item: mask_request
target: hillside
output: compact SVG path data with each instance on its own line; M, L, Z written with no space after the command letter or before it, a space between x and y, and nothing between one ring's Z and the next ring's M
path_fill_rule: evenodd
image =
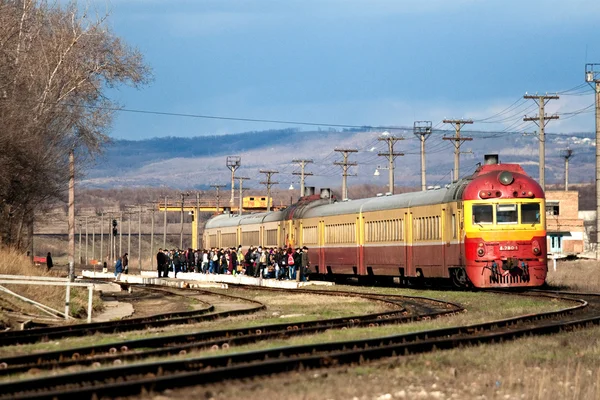
M299 178L291 173L300 169L291 160L299 158L313 159L315 163L307 165L307 171L315 174L307 180L307 184L319 187L339 187L341 183L341 168L332 164L342 159L341 154L333 152L336 147L360 150L351 154L349 160L359 165L350 169L349 185L367 183L387 185L387 159L376 154L386 151L385 143L377 140L381 133L356 130L303 131L295 129L284 129L215 136L202 136L191 138L165 137L139 141L116 140L107 148L103 157L87 170L83 185L89 188L102 188L142 186L207 189L214 183L224 184L230 182L230 173L225 164L226 155L241 155L242 166L235 175L252 178L243 185L249 188L260 189L264 177L258 170L267 169L280 171L274 177L282 190L292 184L298 186ZM474 140L464 144L461 150L466 153L461 156L461 176L472 172L487 153L498 153L503 163L520 163L531 176L538 177L538 142L535 137L524 135L506 135L494 134L483 137L473 134ZM575 151L570 163L570 183L588 183L594 180L595 145L590 134L574 134L570 136L548 135L546 143L546 180L548 184L562 184L564 177L563 151L568 147ZM441 134L435 133L426 141L428 186L448 183L453 165L453 147L450 142L441 140ZM418 186L420 182L420 159L419 142L411 132L396 132L395 136L402 136L406 139L396 143L395 151L406 154L396 159L396 184L404 186ZM377 166L384 167L377 178L372 175Z

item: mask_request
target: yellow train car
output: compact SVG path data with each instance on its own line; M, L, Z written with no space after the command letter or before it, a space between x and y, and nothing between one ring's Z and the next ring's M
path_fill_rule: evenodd
M297 203L279 211L238 216L220 215L208 221L205 230L205 243L214 246L259 245L265 247L291 247L308 246L311 264L317 273L326 274L406 278L450 278L458 286L492 287L539 286L544 283L547 271L544 208L544 193L537 183L526 174L519 165L489 163L481 167L471 176L441 189L340 202L316 195L304 197Z

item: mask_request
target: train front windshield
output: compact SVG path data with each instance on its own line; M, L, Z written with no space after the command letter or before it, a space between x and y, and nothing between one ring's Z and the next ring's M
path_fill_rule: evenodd
M473 225L478 225L482 227L485 225L509 225L526 224L533 225L541 223L540 203L499 203L497 204L476 204L472 205L472 221Z

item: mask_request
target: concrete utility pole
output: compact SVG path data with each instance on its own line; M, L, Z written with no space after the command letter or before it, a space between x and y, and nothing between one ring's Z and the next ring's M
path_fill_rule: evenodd
M119 256L121 256L123 255L122 248L122 234L123 218L123 214L124 213L120 212L118 222L118 224L121 228L119 228Z
M400 140L404 140L404 137L389 136L389 132L386 131L382 134L386 136L382 137L378 137L378 141L383 141L387 142L388 148L388 153L378 153L378 156L383 156L387 158L388 160L389 184L388 182L389 189L387 190L392 194L394 194L394 161L396 157L400 156L404 156L404 153L394 153L394 144Z
M155 211L157 203L152 203L151 214L151 230L150 251L150 270L154 270L154 258L155 260L154 253L154 233L155 215Z
M200 194L198 191L196 194L196 208L194 218L194 222L196 229L196 242L194 243L195 249L200 249L200 244L201 240L199 236L199 226L200 228L199 220L200 206L201 208L200 201Z
M530 121L535 122L539 128L539 182L541 187L545 190L545 126L547 125L547 121L555 119L560 119L558 115L547 116L545 113L545 108L546 100L559 99L559 96L555 95L531 95L525 94L524 99L533 99L539 107L539 116L531 117L524 116L523 121Z
M565 160L565 178L564 176L565 182L565 191L568 191L568 178L569 164L569 160L573 155L573 150L571 149L566 149L564 154L563 157Z
M141 219L142 211L142 207L140 204L139 208L138 221L138 260L139 272L141 276L142 266L142 253L141 249L142 245L142 230L141 225L142 221Z
M448 140L452 141L455 148L454 155L454 167L453 182L457 182L460 178L460 148L465 141L472 141L473 139L469 137L461 137L461 129L464 125L469 124L473 124L473 120L466 120L460 119L448 120L444 119L443 123L453 124L455 129L455 137L443 137L443 140Z
M79 251L78 249L79 255L79 264L81 268L82 256L82 233L83 225L81 221L81 218L82 217L78 218L79 226Z
M88 237L89 239L88 232L88 222L89 216L86 216L84 217L85 221L85 265L87 268L89 258L88 255L89 242Z
M104 214L102 211L100 218L100 251L99 260L102 264L103 266L103 237L104 239L103 226Z
M348 167L353 166L359 165L355 162L348 162L348 157L350 153L356 153L359 151L355 149L334 149L335 152L340 152L343 156L343 162L335 162L332 164L337 165L342 167L342 200L346 200L348 198L347 187L347 176L356 176L356 174L348 174Z
M239 180L239 206L238 215L240 215L240 217L243 213L243 182L244 180L248 180L251 178L245 177L240 177L236 178Z
M95 255L95 228L96 222L94 219L92 222L92 260L96 260Z
M413 131L414 135L420 139L421 151L421 190L426 192L426 172L425 149L425 141L428 139L432 132L432 121L414 121Z
M216 207L216 213L219 214L220 212L220 196L219 191L220 193L220 188L223 188L227 185L217 185L215 184L210 186L216 189L216 198L217 202Z
M166 245L167 227L167 196L165 196L164 199L164 214L163 233L163 249L166 249Z
M239 156L227 156L226 162L226 166L230 169L231 173L231 197L230 202L232 206L234 202L234 196L235 176L235 172L241 165L241 157Z
M75 177L74 156L74 148L69 153L69 182L68 205L68 257L69 269L68 276L70 281L73 282L75 275L74 270L75 248L75 198L74 181Z
M279 173L278 171L270 170L260 170L259 172L266 175L266 181L261 182L259 183L267 186L267 211L268 213L271 209L271 186L277 184L279 184L279 182L275 182L271 181L272 175Z
M296 175L300 175L301 178L300 183L300 197L304 197L305 195L305 176L311 176L314 174L309 172L305 172L305 168L306 164L313 163L313 160L297 159L291 161L294 163L296 163L300 165L301 171L299 172L294 172L291 174Z
M596 259L600 259L600 144L600 68L600 64L586 64L585 69L585 79L588 84L596 84L593 86L595 93L595 127L596 133L595 137L596 149L596 175L595 173L596 184Z
M189 196L189 193L185 192L186 193L181 193L181 204L180 225L180 244L179 249L183 249L183 242L184 222L184 201L186 196Z
M127 252L129 256L130 259L131 257L131 212L129 209L127 213L128 219L128 241Z

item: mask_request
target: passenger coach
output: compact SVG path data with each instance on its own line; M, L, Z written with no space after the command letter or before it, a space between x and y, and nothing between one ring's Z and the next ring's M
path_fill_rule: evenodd
M471 176L440 189L339 202L330 197L328 191L302 198L295 204L281 211L238 216L218 215L207 222L204 234L204 247L229 247L259 245L268 247L305 246L310 248L309 256L315 272L325 274L387 277L400 279L449 278L458 286L492 287L539 286L544 283L547 271L544 192L517 164L498 164L496 156L486 156L486 162Z

